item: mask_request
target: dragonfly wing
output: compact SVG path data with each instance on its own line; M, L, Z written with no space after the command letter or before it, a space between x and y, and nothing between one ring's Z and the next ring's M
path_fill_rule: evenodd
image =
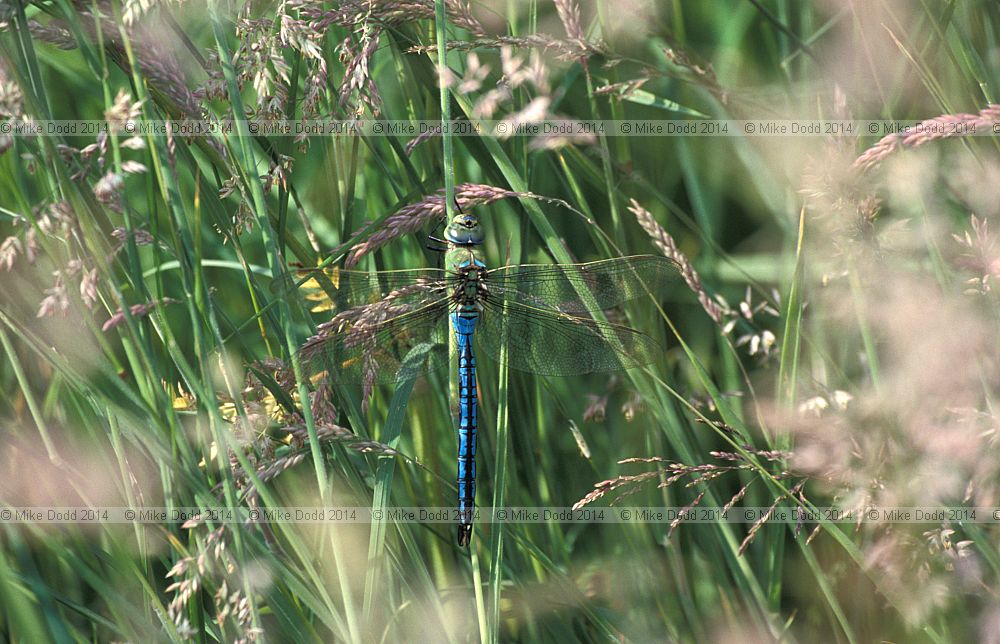
M679 283L681 276L678 263L664 257L647 255L617 258L580 264L516 265L502 267L488 271L485 280L490 298L516 301L526 306L551 309L566 313L588 313L595 302L598 309L612 308L624 302L650 294L660 296Z
M371 384L378 383L391 383L416 376L420 373L444 367L448 362L448 343L446 317L450 303L445 297L431 300L389 296L376 303L352 308L337 314L332 320L321 325L317 333L305 343L300 351L302 362L310 376L324 375L334 382Z
M449 284L447 271L439 269L424 269L381 271L370 272L343 270L336 267L322 269L316 268L303 268L288 271L272 282L271 291L280 296L291 297L297 293L311 303L310 310L315 311L335 310L340 311L376 302L401 289L421 288L429 292L446 292Z
M501 346L507 341L506 363L512 368L541 375L566 376L633 368L653 362L663 351L659 344L649 336L631 328L576 315L532 307L512 300L500 304L486 302L475 332L479 350L499 359Z

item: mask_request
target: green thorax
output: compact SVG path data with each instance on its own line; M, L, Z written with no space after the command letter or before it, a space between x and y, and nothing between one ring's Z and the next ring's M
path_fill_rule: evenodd
M448 250L445 256L445 265L448 270L456 272L464 266L485 266L479 247L484 239L483 229L477 217L466 213L460 213L452 218L445 230L445 238L448 243Z
M462 275L461 291L455 294L460 304L470 306L478 300L482 286L480 279L482 275L485 264L479 247L483 240L484 234L477 217L463 213L454 217L445 231L445 237L448 242L448 249L445 255L445 266L448 271Z
M445 254L445 264L447 271L458 272L461 267L474 265L485 266L482 253L478 247L470 246L460 246L450 245L449 249Z

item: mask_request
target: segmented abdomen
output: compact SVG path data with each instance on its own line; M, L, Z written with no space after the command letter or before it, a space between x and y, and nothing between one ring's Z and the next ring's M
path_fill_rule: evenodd
M452 315L452 323L456 333L458 358L459 410L457 474L459 522L459 540L465 546L470 535L475 501L477 405L476 364L472 346L472 338L478 318L478 313L475 309L461 308Z

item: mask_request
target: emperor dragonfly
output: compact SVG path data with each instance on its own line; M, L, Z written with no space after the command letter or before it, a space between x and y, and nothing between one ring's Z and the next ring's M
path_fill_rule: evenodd
M303 345L300 356L310 375L325 373L332 382L363 383L366 398L376 383L394 383L449 364L449 339L446 318L450 321L458 364L458 544L465 547L470 543L475 502L475 468L478 396L476 354L504 360L509 367L539 375L566 376L631 368L651 363L663 350L650 336L629 327L596 319L591 314L642 296L662 294L680 277L675 261L658 256L632 256L579 264L512 265L488 270L479 248L485 238L478 218L464 213L455 216L445 230L445 268L364 272L333 269L326 290L336 314Z

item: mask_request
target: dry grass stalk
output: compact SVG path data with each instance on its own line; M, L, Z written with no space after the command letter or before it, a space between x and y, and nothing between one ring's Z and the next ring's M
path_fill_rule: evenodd
M308 21L313 29L324 32L332 25L348 28L362 28L366 25L375 24L388 27L433 18L435 9L434 0L344 0L331 9L317 0L297 0L289 4L299 9L301 16ZM486 33L482 25L473 15L468 3L457 0L446 0L446 12L449 23L464 29L477 36L482 36Z
M172 103L170 110L191 118L198 118L202 111L198 100L189 88L184 74L170 47L146 25L130 24L128 33L140 72L149 82L152 88ZM74 49L79 45L61 20L53 19L44 25L37 23L29 26L33 35L41 41L50 43L62 49ZM131 71L123 40L118 25L106 18L101 18L99 23L106 50L111 59L126 72ZM92 41L96 42L95 18L89 9L83 9L78 12L81 26Z
M980 218L973 214L970 218L971 235L969 230L962 235L952 234L953 239L962 247L963 252L956 262L958 266L976 275L966 282L976 288L966 291L969 294L986 294L992 291L991 278L1000 274L1000 257L997 250L997 242L991 235L989 229L989 221L984 218Z
M180 558L164 577L172 581L164 591L172 595L167 607L169 616L183 640L193 639L199 631L193 627L186 615L190 602L201 602L201 591L212 592L213 587L214 621L221 626L229 619L236 625L236 642L255 642L263 634L261 630L252 626L252 612L251 601L242 590L228 590L241 570L227 547L227 527L223 525L208 532L204 540L197 539L197 554L186 555ZM199 520L195 519L184 523L181 528L191 530L204 524Z
M147 316L157 307L172 304L180 302L172 298L162 298L145 303L136 304L129 307L130 315L135 318L141 318ZM106 332L115 328L125 321L125 313L120 309L107 319L102 326L102 331Z
M701 283L700 278L688 259L678 248L672 236L663 229L650 212L641 206L635 199L631 199L629 209L636 217L637 221L651 238L654 244L664 256L677 262L680 267L682 276L689 287L697 296L704 310L717 324L721 324L725 313L722 307L705 292Z
M742 555L751 544L762 527L772 518L773 514L777 507L786 496L783 494L775 497L775 498L768 510L756 520L749 530L747 535L741 543L738 549L738 554ZM793 497L800 492L805 482L801 480L789 490L789 495Z
M420 280L414 284L392 291L379 301L350 308L337 314L329 321L318 326L317 333L308 339L301 349L301 357L307 362L322 358L328 344L336 336L345 336L344 349L362 348L361 358L363 366L363 412L367 409L380 368L379 354L384 349L379 346L378 335L388 323L422 305L421 301L410 301L412 296L425 294L433 283L427 280Z
M724 105L728 105L730 101L729 91L721 85L711 64L706 62L701 63L695 62L693 56L683 49L676 46L672 46L663 49L664 54L671 63L688 71L695 82L709 91Z
M348 0L330 8L316 0L292 0L281 5L282 41L300 50L316 64L317 73L307 74L304 113L309 113L318 103L325 87L326 68L319 44L332 25L349 30L350 34L338 46L340 59L346 68L338 91L340 107L359 115L365 107L376 116L381 113L381 98L371 73L372 62L385 29L434 17L434 0ZM447 0L446 9L450 23L480 36L485 34L482 25L476 20L467 4L458 0ZM291 17L291 12L297 13L297 18Z
M636 457L620 460L618 464L662 464L657 469L633 475L624 475L595 484L594 489L572 507L576 509L586 506L613 491L625 490L623 494L615 499L612 504L616 503L626 496L635 493L644 482L656 478L664 478L658 487L667 487L685 478L690 479L684 487L690 487L708 483L725 474L741 470L755 470L760 467L741 454L725 452L712 452L718 458L736 463L732 465L725 465L713 463L690 465L667 460L660 457ZM786 459L791 455L785 452L756 450L750 446L743 446L750 456L757 456L769 461L777 461ZM742 489L730 500L730 506L745 494L746 490ZM775 478L784 478L790 475L782 470Z
M444 193L442 189L436 194L427 196L420 201L402 208L387 218L378 230L366 240L352 247L345 262L345 267L353 267L365 255L404 235L415 233L432 220L444 217L446 212ZM461 208L468 210L475 206L488 205L502 199L513 197L540 198L530 193L520 193L482 184L463 183L455 186L455 198ZM356 231L353 236L357 235L360 231Z
M695 507L699 504L707 492L707 489L700 491L693 500L679 511L677 518L671 521L666 538L669 540L678 526L684 521L684 517Z
M572 40L585 41L585 35L581 23L581 17L579 5L572 0L554 0L554 5L566 31L567 36Z
M472 40L454 41L447 41L446 48L450 51L469 51L485 49L498 49L509 47L547 51L552 51L560 60L576 60L584 56L606 53L603 43L578 42L573 40L561 39L546 34L536 33L523 36L491 36ZM436 45L419 45L406 50L411 53L434 54L437 50Z
M947 114L922 121L913 128L913 132L886 135L854 160L851 167L856 170L867 171L878 165L897 150L908 148L915 148L933 141L970 135L977 131L989 131L1000 119L1000 105L993 103L976 114L961 113L957 114Z

